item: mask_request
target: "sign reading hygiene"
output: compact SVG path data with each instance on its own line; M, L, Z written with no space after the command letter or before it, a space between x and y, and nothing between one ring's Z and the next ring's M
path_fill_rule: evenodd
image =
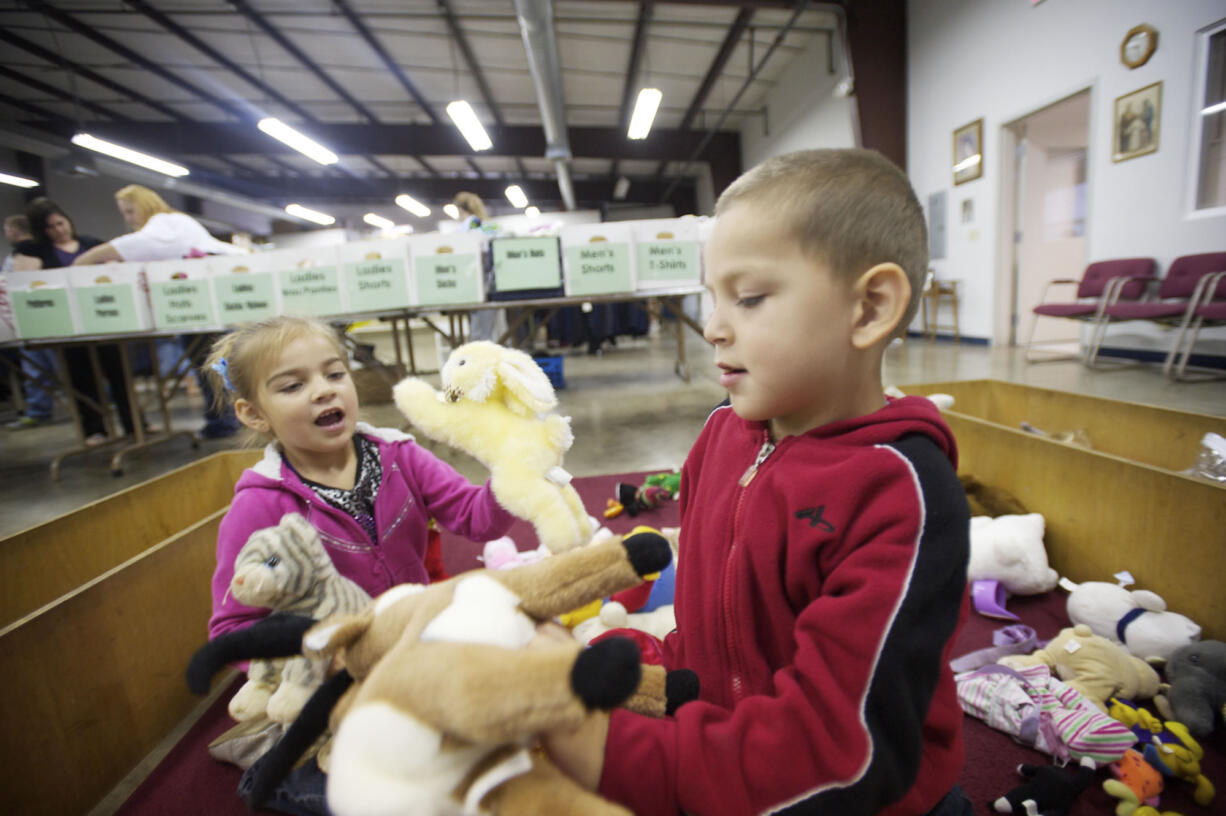
M14 314L21 337L34 338L68 336L75 334L66 288L37 288L27 291L11 291Z
M634 287L631 273L629 247L627 243L600 242L568 246L566 250L567 264L567 290L569 295L591 295L630 292Z
M495 287L498 292L558 288L561 284L561 273L557 239L553 237L498 239L492 242Z
M343 313L338 269L334 266L312 267L283 269L278 272L278 279L281 292L282 306L284 313L308 316L325 316Z
M74 288L82 330L86 334L130 333L142 331L134 297L135 287L131 284L104 284Z
M270 273L241 273L235 274L214 276L213 283L221 323L251 322L261 320L275 315L275 305L273 277Z
M413 256L415 286L418 305L438 305L475 303L483 300L480 284L481 267L479 254L451 254L447 251L434 254Z
M150 282L150 292L155 324L160 328L176 328L215 325L215 323L207 279L190 279L185 278L166 281Z
M406 264L404 257L388 258L375 257L345 263L344 268L348 299L348 310L354 312L377 311L404 307L410 305L407 284Z
M668 281L696 283L700 281L700 269L698 261L698 243L691 241L671 241L667 242L645 242L637 244L637 273L640 281Z

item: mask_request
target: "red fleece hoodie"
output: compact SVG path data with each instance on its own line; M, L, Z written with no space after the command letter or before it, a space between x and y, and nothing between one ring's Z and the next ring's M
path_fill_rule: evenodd
M677 629L665 642L666 666L693 669L700 677L701 699L681 707L674 718L655 720L621 711L612 715L600 792L645 816L683 812L699 816L736 816L767 812L924 815L952 788L962 767L961 715L948 662L954 638L967 613L968 510L956 473L956 442L930 401L913 397L893 400L873 414L824 426L771 445L765 424L742 420L728 407L714 411L686 461L681 482L682 531L675 598Z

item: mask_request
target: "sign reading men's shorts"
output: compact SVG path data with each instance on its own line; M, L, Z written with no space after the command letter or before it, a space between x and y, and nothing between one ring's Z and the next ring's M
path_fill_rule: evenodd
M201 258L151 262L144 266L149 285L154 324L158 329L169 330L202 329L220 328L220 322L216 318L214 310L211 284L206 259Z
M276 273L280 290L281 308L284 313L304 316L319 317L341 314L347 311L345 304L338 259L335 246L322 248L278 250L268 254L273 256L269 261Z
M410 240L416 306L433 306L478 303L484 301L481 235L475 233L413 236Z
M395 310L412 305L408 283L409 267L409 247L406 239L392 239L377 241L364 241L341 245L338 249L350 312L373 312Z
M115 263L102 265L70 267L66 270L71 281L81 329L84 334L109 334L142 332L152 328L152 318L145 293L146 285L142 263Z
M610 223L566 225L561 232L561 239L565 254L565 271L566 293L573 296L625 293L634 291L634 267L631 247L632 233L626 224Z
M221 322L228 324L258 321L278 314L277 289L268 254L211 256L208 260L215 298L216 312Z
M77 333L67 276L63 268L32 271L6 273L18 336L27 339L70 336Z
M523 238L497 238L492 241L491 248L493 257L495 290L499 293L528 292L539 290L560 290L562 283L558 239L554 237L527 237Z

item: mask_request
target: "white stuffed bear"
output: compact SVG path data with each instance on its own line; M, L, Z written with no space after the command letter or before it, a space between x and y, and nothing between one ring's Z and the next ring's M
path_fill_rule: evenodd
M968 581L998 581L1009 593L1017 595L1034 595L1049 591L1055 587L1059 577L1055 570L1049 567L1043 541L1045 522L1042 514L1032 513L1024 515L1006 515L995 518L984 516L972 517L970 521L970 555L968 569Z
M1073 624L1086 624L1098 635L1122 646L1134 656L1147 660L1153 658L1168 659L1176 649L1201 639L1201 627L1189 618L1178 613L1167 611L1165 601L1155 593L1145 590L1127 590L1132 581L1121 579L1119 584L1100 582L1085 582L1078 584L1063 578L1059 585L1070 592L1067 604L1068 615Z

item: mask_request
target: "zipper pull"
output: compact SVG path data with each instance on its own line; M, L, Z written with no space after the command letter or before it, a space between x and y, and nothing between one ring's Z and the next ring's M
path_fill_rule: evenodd
M763 444L757 455L755 460L744 473L740 478L739 485L743 487L747 486L754 478L759 468L766 459L775 449L775 444L768 439Z

